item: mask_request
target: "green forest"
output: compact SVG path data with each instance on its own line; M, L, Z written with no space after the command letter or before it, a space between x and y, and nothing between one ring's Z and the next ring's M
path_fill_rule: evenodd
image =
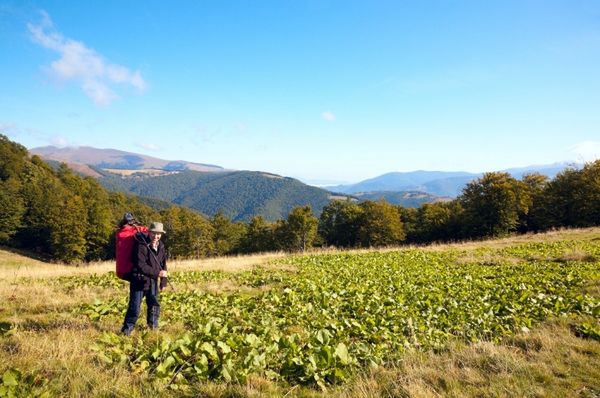
M109 190L135 194L141 197L158 199L196 210L204 214L212 215L221 212L233 221L249 221L253 216L261 214L267 221L274 221L286 217L293 208L302 205L309 205L317 211L329 203L330 192L320 188L306 185L295 179L256 171L237 171L210 173L187 170L176 174L151 177L141 174L126 178L107 172L101 169L95 170L104 176L99 179L100 184Z
M303 251L312 247L336 247L345 248L380 247L405 244L468 240L502 236L515 233L536 232L565 227L584 227L600 225L600 159L579 169L567 169L551 180L540 174L529 174L518 180L506 173L496 172L488 173L468 184L457 198L448 202L425 204L418 208L410 208L389 204L385 200L357 202L334 200L318 209L319 219L310 205L293 207L285 218L271 222L260 216L251 217L247 222L233 221L221 211L210 218L187 207L171 205L105 189L94 178L78 176L63 163L54 168L35 155L30 157L26 148L0 134L0 245L22 250L51 260L72 263L114 258L114 233L124 212L132 212L140 222L163 221L167 230L165 241L171 258L191 258L281 250L286 251Z

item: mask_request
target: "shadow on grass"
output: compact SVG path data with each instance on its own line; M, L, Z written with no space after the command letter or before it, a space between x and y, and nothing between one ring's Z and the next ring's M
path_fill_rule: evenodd
M0 250L2 250L31 259L39 261L48 263L52 263L53 261L51 256L47 254L39 252L35 252L6 246L0 244Z

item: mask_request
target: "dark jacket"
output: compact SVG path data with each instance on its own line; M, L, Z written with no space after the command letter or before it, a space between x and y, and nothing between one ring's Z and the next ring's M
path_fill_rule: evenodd
M133 252L133 269L131 282L137 290L146 290L150 289L152 280L156 281L158 279L160 270L167 270L166 259L166 251L163 243L159 241L158 248L155 252L151 247L146 237L143 241L136 241L136 245ZM161 287L164 287L163 282L161 279ZM166 278L162 278L166 283Z

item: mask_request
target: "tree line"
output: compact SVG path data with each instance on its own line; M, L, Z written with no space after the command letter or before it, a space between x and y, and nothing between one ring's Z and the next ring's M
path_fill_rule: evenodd
M407 243L423 243L477 239L563 227L586 227L600 224L600 160L587 164L581 169L566 169L552 180L540 174L529 174L519 180L500 172L488 173L466 185L460 196L451 201L425 204L416 209L393 205L383 201L332 201L324 207L317 219L309 205L293 208L287 218L268 223L262 216L255 216L248 222L233 222L220 212L209 218L198 212L184 207L172 206L156 210L134 196L106 191L93 178L78 176L63 163L54 169L37 156L30 157L26 148L0 134L0 244L40 254L54 260L71 263L114 258L114 237L117 225L125 212L132 212L140 222L146 224L156 220L164 222L166 230L165 241L171 258L190 258L271 251L302 251L315 246L349 248L392 246Z

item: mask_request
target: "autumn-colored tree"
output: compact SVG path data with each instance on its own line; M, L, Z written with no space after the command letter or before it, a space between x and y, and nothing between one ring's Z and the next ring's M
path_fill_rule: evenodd
M205 219L202 215L192 210L180 207L173 206L160 212L160 221L163 222L166 230L165 239L165 243L170 255L175 258L201 258L206 256L214 251L213 240L214 230L209 221Z
M364 247L380 247L400 244L406 237L400 217L400 213L396 207L382 200L377 202L367 201L360 204L362 211L359 223L359 228L358 232L360 245Z

